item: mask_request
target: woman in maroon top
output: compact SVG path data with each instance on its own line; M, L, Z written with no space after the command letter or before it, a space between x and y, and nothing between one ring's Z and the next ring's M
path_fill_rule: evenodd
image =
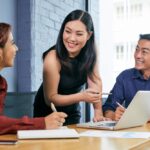
M0 75L0 123L0 134L12 133L16 133L17 130L36 129L51 129L58 128L59 126L65 122L65 118L68 116L65 113L61 112L55 112L45 117L35 118L30 118L26 116L23 117L19 119L11 118L8 117L3 115L4 102L7 91L7 83L5 79L5 78ZM14 42L13 37L11 30L11 26L9 24L5 23L0 23L0 71L6 67L12 67L14 64L14 59L18 50L18 49Z

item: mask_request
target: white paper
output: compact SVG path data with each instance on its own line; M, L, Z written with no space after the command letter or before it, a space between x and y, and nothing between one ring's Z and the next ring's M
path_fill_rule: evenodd
M19 139L36 139L51 138L79 138L79 134L78 133L75 129L64 128L62 129L46 130L19 130L17 133L18 140Z
M96 137L102 137L117 138L149 138L150 136L150 132L130 132L114 131L101 131L90 130L80 133L80 136Z

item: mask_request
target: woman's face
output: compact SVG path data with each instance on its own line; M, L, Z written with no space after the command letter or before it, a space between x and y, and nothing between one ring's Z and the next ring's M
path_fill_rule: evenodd
M0 48L0 63L1 69L5 67L12 67L14 64L14 60L16 55L16 51L18 50L17 46L15 44L15 42L14 42L12 33L10 31L8 38L8 39L4 47L5 48Z
M92 33L87 32L86 27L80 20L74 20L76 21L71 21L67 23L66 23L63 34L63 42L68 52L70 57L74 57L78 55L83 47L84 47L87 41L90 37Z

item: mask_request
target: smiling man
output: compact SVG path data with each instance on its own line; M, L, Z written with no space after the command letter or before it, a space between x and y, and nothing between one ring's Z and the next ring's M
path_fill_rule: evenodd
M112 94L109 96L106 102L103 106L103 108L104 116L112 119L113 120L119 120L124 112L132 100L137 91L142 90L146 90L144 91L150 90L150 34L142 34L144 35L140 35L134 54L135 63L135 67L130 69L125 70L119 74L120 75L116 78L116 82L112 90L111 91ZM125 104L124 105L125 108L122 107L117 105L117 103L121 104Z

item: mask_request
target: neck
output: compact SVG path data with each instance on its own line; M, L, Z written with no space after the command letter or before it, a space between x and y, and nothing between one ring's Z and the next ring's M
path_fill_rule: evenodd
M1 67L0 65L0 71L3 69L2 65Z
M148 80L150 77L150 71L145 71L147 72L143 72L143 75L144 79Z

